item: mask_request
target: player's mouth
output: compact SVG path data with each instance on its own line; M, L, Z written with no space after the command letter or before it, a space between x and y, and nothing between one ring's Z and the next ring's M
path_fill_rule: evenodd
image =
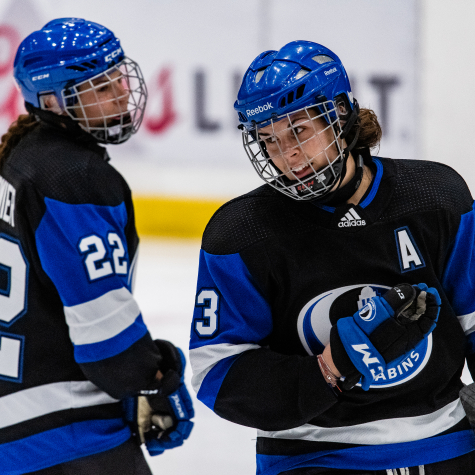
M116 116L109 119L107 122L108 127L111 127L119 125L123 125L123 126L127 125L131 123L131 118L130 113L126 112L125 114Z
M295 167L294 167L290 170L293 175L298 179L301 179L306 176L312 173L314 173L314 169L311 167L309 163L308 163Z

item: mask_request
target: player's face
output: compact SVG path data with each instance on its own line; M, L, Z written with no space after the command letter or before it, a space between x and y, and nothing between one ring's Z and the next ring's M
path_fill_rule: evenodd
M116 122L120 122L120 115L127 112L130 90L126 80L120 70L116 70L108 74L104 75L82 85L78 89L78 105L74 107L74 111L78 119L82 122L87 123L91 127L97 127L104 126L104 119L108 126L112 125Z
M332 144L335 140L331 126L321 117L317 117L317 113L312 109L305 109L297 112L279 121L262 128L258 129L259 140L264 142L268 155L276 167L291 180L301 179L305 176L320 170L332 163L338 156L337 148Z

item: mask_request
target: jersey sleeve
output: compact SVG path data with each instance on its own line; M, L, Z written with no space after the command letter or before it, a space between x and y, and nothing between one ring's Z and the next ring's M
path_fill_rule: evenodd
M197 290L190 342L190 359L193 372L192 385L199 399L220 416L235 423L265 430L281 430L299 426L331 407L338 399L323 379L316 357L280 354L268 348L267 342L273 328L273 321L271 308L265 296L265 291L250 271L241 253L214 254L201 249Z
M454 242L450 252L444 272L442 284L467 338L467 359L475 359L475 205L472 210L462 215L459 224ZM475 364L471 368L472 375L474 374Z
M84 202L69 203L66 199L61 200L44 197L45 211L35 233L36 244L42 267L55 286L64 307L64 312L74 350L74 357L87 377L99 387L115 397L121 398L144 388L152 381L157 370L159 356L142 318L139 307L132 294L135 248L131 249L130 225L132 205L124 192L123 201L114 198L112 203L107 203L107 184L102 183L104 200L95 197L92 203ZM120 181L114 176L111 185L120 186Z

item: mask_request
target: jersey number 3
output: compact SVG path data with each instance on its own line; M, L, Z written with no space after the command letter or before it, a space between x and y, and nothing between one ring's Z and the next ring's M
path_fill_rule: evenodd
M214 336L218 330L219 310L219 294L213 289L201 289L196 298L196 306L202 308L202 318L195 318L194 325L195 330L200 337L208 338Z
M0 325L4 326L8 326L16 319L20 317L25 313L26 307L26 295L28 271L28 265L24 257L19 243L4 235L0 235ZM0 331L0 379L4 379L17 382L21 382L22 370L21 362L24 343L24 337L20 335L14 335Z

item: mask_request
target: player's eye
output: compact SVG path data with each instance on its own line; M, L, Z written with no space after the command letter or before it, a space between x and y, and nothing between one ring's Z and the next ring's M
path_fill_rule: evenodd
M265 139L265 143L268 144L274 144L276 141L276 137L274 136L270 136Z
M106 83L106 84L101 85L97 87L96 88L97 92L104 92L108 91L110 87L110 83Z

